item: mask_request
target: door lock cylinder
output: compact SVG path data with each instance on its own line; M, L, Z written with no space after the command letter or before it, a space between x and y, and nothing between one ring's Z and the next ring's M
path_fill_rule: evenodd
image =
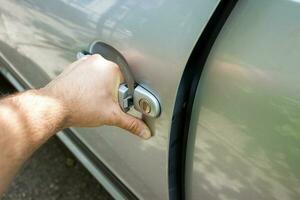
M118 98L119 104L121 108L124 112L128 112L132 106L138 111L147 116L152 117L158 117L161 111L160 104L157 98L153 94L143 87L135 82L134 77L126 60L121 53L111 46L103 42L99 41L95 41L89 46L89 50L80 52L77 54L77 58L81 57L88 54L99 54L106 59L116 63L120 68L125 80L125 83L120 85L118 91Z

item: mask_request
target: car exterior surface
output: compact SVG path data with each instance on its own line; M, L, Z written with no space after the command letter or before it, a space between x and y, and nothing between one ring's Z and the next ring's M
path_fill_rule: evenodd
M208 200L217 199L262 199L291 200L300 198L300 117L300 86L299 82L300 44L300 1L292 1L270 0L266 1L244 0L246 1L238 1L217 38L205 65L199 82L193 111L189 137L186 167L186 199L204 199Z
M162 110L160 117L155 119L147 118L145 119L155 136L146 142L118 128L111 127L71 129L78 139L131 191L139 199L168 199L168 158L169 136L176 93L183 71L190 54L202 31L219 2L218 0L195 0L188 3L184 1L140 1L136 0L112 1L68 0L46 1L37 0L11 1L3 0L1 8L1 28L2 32L0 42L2 58L10 68L32 87L39 87L43 86L60 73L69 63L73 62L78 51L86 49L91 42L99 40L111 45L122 53L130 65L137 82L156 95L160 102Z
M58 0L54 1L32 0L2 0L0 10L0 46L2 70L19 89L42 87L59 74L67 65L76 60L77 52L84 50L94 41L100 40L116 48L127 60L137 82L156 96L160 102L162 112L158 118L144 117L154 135L150 140L144 141L118 128L105 126L98 128L72 128L57 135L88 169L116 199L292 199L298 199L300 190L299 155L300 144L299 137L299 61L300 43L299 2L295 0L284 1L280 0L261 1L257 0L239 0L233 10L219 7L233 1L207 0L158 0L150 1L128 0ZM202 64L195 62L194 68L202 72L201 77L196 77L195 93L190 93L196 99L183 102L182 106L191 105L191 112L186 112L190 122L177 121L186 124L187 152L184 161L182 174L170 173L174 165L171 154L173 146L186 141L174 137L173 130L178 99L182 98L181 91L186 69L192 59L196 60L203 59ZM209 34L201 40L202 36L217 25L220 29L215 38ZM207 46L195 52L200 43L209 43L213 44L211 48ZM215 12L226 12L230 17L226 20ZM185 155L184 145L180 153ZM208 51L208 57L202 55Z

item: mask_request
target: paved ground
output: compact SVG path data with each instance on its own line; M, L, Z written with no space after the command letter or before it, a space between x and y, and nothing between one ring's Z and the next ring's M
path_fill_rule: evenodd
M32 157L24 166L4 196L2 200L111 200L112 198L105 190L73 156L64 145L60 142L58 138L53 137L35 153ZM0 93L5 93L10 90L9 86L0 75Z
M8 191L2 200L108 200L113 199L109 195L103 188L87 171L72 155L57 138L52 138L40 149L32 157L25 165L18 175Z

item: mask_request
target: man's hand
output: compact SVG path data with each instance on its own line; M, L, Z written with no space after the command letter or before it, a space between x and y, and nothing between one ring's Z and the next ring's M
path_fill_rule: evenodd
M89 127L104 125L112 125L120 127L129 131L147 140L151 135L150 131L143 121L124 113L121 109L118 103L118 87L123 81L123 77L118 66L114 63L107 60L97 54L86 56L70 65L64 72L44 88L40 90L42 94L55 98L61 101L67 112L67 119L64 125L66 127L72 126Z
M118 126L127 130L147 140L151 135L149 129L142 121L124 113L120 108L118 104L118 88L123 78L117 65L104 59L98 55L87 56L72 64L58 77L45 87L37 90L31 90L13 95L0 99L0 199L2 194L23 162L40 146L49 138L61 129L71 126L92 127L92 126L111 125Z

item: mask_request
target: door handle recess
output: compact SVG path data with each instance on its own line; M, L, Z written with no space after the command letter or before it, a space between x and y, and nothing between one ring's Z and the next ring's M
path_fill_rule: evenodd
M122 54L117 50L113 47L103 42L99 41L96 41L89 45L88 51L82 51L77 53L77 59L78 59L85 55L92 54L99 54L106 59L116 63L119 67L125 79L125 83L120 85L118 91L118 99L121 109L125 112L129 111L132 106L138 111L149 117L158 117L161 111L160 104L157 98L153 94L143 87L136 83L135 79L126 60Z

